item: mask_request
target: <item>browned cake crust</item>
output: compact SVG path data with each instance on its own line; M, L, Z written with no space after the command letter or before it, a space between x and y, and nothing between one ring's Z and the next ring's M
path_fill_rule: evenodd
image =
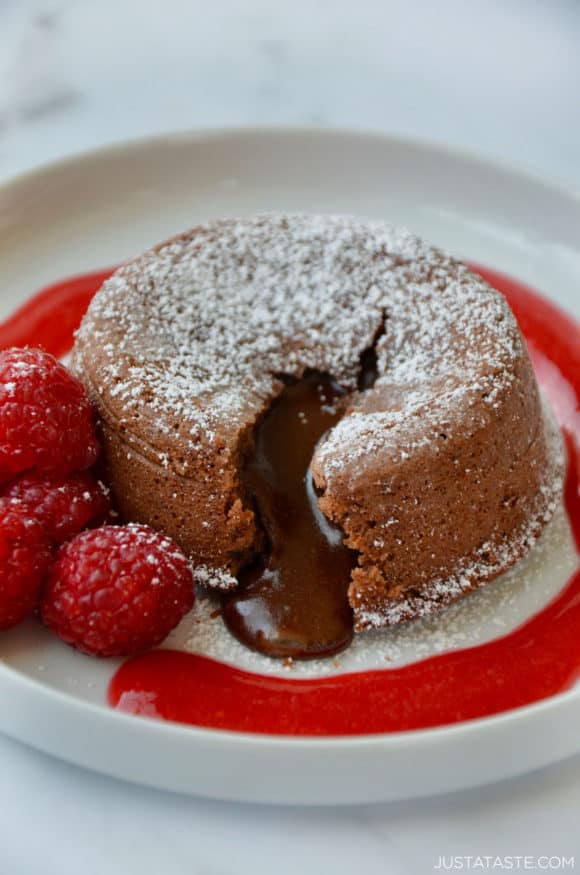
M561 452L551 424L544 416L528 355L514 318L503 298L464 265L410 235L380 223L342 217L268 215L239 220L225 220L198 227L150 251L121 268L94 298L77 337L73 363L98 409L108 473L123 517L151 524L173 536L193 558L198 582L224 589L235 587L237 570L261 544L261 535L240 478L241 461L252 446L254 426L281 390L280 374L301 377L308 368L331 374L351 392L347 413L317 449L311 467L322 511L345 531L348 546L359 553L349 592L357 629L390 625L432 612L502 573L531 547L552 515L561 485ZM360 392L356 388L364 351L375 350L378 376L373 388Z

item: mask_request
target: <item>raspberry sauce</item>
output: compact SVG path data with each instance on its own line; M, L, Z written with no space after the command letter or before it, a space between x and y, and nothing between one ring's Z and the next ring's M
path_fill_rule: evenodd
M110 269L77 276L49 286L34 295L0 325L0 348L15 346L29 346L43 349L59 358L71 350L73 340L73 336L94 294L114 270Z
M386 669L306 680L261 676L207 658L176 651L157 650L127 661L115 674L109 688L109 704L123 711L212 728L285 735L350 735L389 732L431 727L486 716L538 701L569 688L580 674L580 571L571 578L561 593L545 608L508 635L473 648L443 654L396 669ZM506 296L527 340L538 377L553 406L565 436L569 459L565 499L576 543L580 553L580 328L574 320L525 285L478 265L475 269ZM60 356L70 349L73 333L90 299L111 271L103 271L54 285L36 295L0 327L0 346L34 344Z

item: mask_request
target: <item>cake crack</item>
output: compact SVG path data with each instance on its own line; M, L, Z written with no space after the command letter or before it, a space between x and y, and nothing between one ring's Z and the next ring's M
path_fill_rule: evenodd
M378 366L378 359L377 348L380 341L386 334L386 326L388 317L387 312L383 310L380 321L374 334L370 345L363 350L359 358L360 365L357 380L357 388L361 393L373 387L379 375Z

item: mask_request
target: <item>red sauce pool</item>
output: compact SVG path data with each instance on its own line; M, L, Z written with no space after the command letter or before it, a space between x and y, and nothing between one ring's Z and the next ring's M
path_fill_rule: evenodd
M41 347L59 358L71 349L73 341L73 333L77 329L93 295L112 273L113 268L74 277L47 287L39 292L26 302L5 321L0 326L0 348L15 346Z
M397 669L383 669L316 679L299 680L256 675L206 658L180 652L159 650L128 660L115 674L109 688L109 703L120 710L211 728L286 735L348 735L389 732L431 727L482 717L535 702L570 688L580 673L580 571L548 606L510 634L477 647L440 655ZM477 271L506 296L527 340L538 377L551 401L565 435L570 461L566 487L566 505L580 553L580 326L557 307L521 283L478 265ZM12 345L38 345L59 356L70 350L73 333L91 297L111 271L102 271L56 284L40 292L0 326L0 348Z

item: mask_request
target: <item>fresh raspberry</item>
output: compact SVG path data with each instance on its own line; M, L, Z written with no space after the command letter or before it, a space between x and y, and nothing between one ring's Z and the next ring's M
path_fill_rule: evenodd
M0 629L7 629L19 623L32 613L38 603L41 585L52 560L51 545L42 525L24 504L14 499L0 498Z
M62 476L54 474L39 474L32 472L22 475L8 486L4 493L8 497L18 499L27 505L42 522L49 537L54 541L61 543L68 540L90 525L100 525L105 522L111 510L106 487L89 472L85 472Z
M83 532L61 547L48 578L41 604L43 620L62 640L91 655L108 656L129 655L159 644L193 606L194 598L192 573L187 558L171 540L146 526L134 524L120 527L108 526Z
M65 474L90 467L98 457L99 447L96 439L91 406L83 386L53 356L39 350L11 348L0 352L0 482L5 482L21 472L34 467L41 471Z

